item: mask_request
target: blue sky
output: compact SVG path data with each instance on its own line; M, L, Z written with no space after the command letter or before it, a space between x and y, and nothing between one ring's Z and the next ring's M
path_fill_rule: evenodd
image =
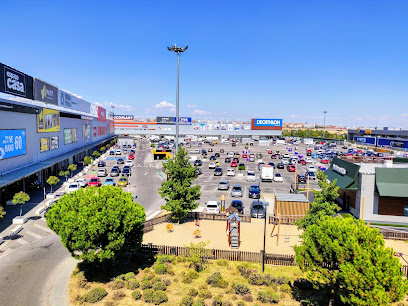
M180 92L181 115L197 118L220 119L281 118L286 122L323 123L323 110L328 110L327 123L346 126L389 126L408 127L408 1L168 1L16 1L2 0L0 14L0 61L24 72L80 95L90 102L97 102L107 106L116 104L115 113L149 117L173 114L176 94L176 55L165 48L175 44L190 47L181 57Z

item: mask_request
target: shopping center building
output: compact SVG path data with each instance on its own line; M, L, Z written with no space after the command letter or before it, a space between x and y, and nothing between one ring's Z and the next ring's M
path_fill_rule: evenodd
M366 220L366 222L388 224L408 224L408 159L404 158L372 158L366 161L362 160L358 161L346 160L349 157L342 157L345 159L334 158L330 166L325 172L330 181L336 180L336 184L339 188L339 196L338 203L343 209L348 211L357 218Z
M105 109L85 101L79 97L10 67L0 63L0 91L4 98L0 98L0 204L4 205L6 201L10 200L15 192L26 190L30 183L36 182L43 186L50 175L57 175L59 171L67 169L68 165L73 163L78 164L86 156L90 156L93 151L107 144L114 137L113 115L107 113Z
M367 145L376 147L393 148L408 149L408 130L396 129L390 129L386 127L381 129L360 129L362 128L354 129L349 129L348 132L347 139L348 141L352 140L359 144L363 145Z

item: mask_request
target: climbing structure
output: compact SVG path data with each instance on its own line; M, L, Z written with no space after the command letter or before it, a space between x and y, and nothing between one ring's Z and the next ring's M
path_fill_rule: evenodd
M240 227L241 221L238 215L234 212L233 211L229 217L228 215L227 222L227 226L228 242L230 247L233 248L239 248L240 244Z

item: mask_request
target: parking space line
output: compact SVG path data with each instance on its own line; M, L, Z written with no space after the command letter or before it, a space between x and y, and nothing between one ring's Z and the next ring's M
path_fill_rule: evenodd
M40 235L30 231L26 231L26 235L27 234L37 239L41 239L44 237Z
M53 233L53 232L52 230L48 228L38 224L34 224L34 226L40 229L49 233Z
M19 238L15 240L21 244L26 245L30 244L30 243L22 238Z

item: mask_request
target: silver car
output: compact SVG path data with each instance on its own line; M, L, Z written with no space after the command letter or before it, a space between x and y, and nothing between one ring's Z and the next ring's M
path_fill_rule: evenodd
M79 184L80 187L86 187L88 184L87 180L83 178L78 178L75 182Z
M227 190L229 189L229 185L228 181L222 180L224 181L220 181L218 185L218 190Z
M241 197L243 196L242 187L239 185L235 185L232 187L231 196L234 197Z
M250 209L251 217L256 218L265 218L265 213L266 215L264 203L262 201L258 201L256 200L252 202L251 205Z

